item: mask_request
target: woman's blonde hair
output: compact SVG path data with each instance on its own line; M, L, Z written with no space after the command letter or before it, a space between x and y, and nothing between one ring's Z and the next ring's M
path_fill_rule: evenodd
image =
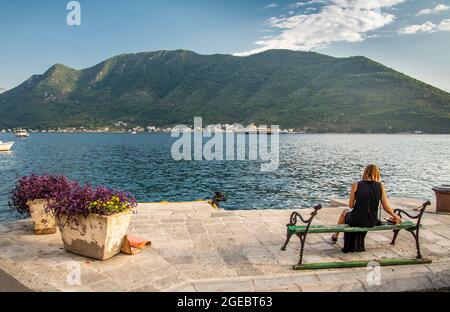
M364 180L374 181L379 182L380 180L380 170L376 165L370 164L372 165L368 165L365 169L362 178Z

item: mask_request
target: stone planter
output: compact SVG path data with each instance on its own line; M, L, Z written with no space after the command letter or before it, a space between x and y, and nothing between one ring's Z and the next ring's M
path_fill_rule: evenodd
M433 188L434 192L435 190L436 198L436 211L439 212L450 213L450 185L444 185Z
M78 221L78 225L74 224L67 224L65 216L56 220L63 240L65 250L72 253L100 260L106 260L120 253L123 241L127 233L132 214L132 212L126 212L109 216L104 216L92 214L86 218L80 217Z
M33 221L34 225L34 231L36 235L43 235L52 234L56 233L56 222L54 217L52 213L46 211L47 200L42 199L37 200L29 201L28 204L30 211L31 217Z

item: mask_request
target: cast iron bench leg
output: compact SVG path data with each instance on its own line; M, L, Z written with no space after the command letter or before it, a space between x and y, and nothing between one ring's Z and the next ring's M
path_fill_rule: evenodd
M303 234L298 234L298 236L300 240L300 244L301 248L300 249L300 253L299 258L298 265L302 265L303 259L304 249L307 233L301 233Z
M391 245L395 245L396 241L397 238L400 231L401 230L393 230L394 235L392 240Z
M288 229L287 233L287 237L285 242L281 249L282 251L286 251L286 248L293 234L294 233L291 233Z
M417 252L417 259L422 259L421 250L420 250L419 233L419 228L416 229L408 230L413 236L415 240Z

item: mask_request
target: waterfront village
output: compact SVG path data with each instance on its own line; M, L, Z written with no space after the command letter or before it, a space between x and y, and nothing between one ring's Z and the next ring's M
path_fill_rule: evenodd
M26 129L30 133L107 133L130 133L134 134L143 133L170 133L175 128L169 127L165 127L149 126L145 127L139 126L130 126L127 122L119 121L108 127L89 128L81 127L77 127L38 129ZM221 133L219 132L234 133L245 133L272 132L276 130L262 126L258 126L253 123L245 127L237 123L232 124L222 124L208 125L201 129L198 127L186 126L176 128L181 132L186 132L204 130L202 131ZM298 129L291 128L289 129L277 129L276 131L284 134L293 133L304 133L308 131L308 128ZM0 129L0 133L15 133L20 129Z
M159 127L151 125L144 127L138 125L136 126L132 126L125 122L119 121L110 126L100 127L67 127L63 128L59 127L55 127L44 129L43 128L29 129L25 130L29 133L129 133L133 134L146 133L170 133L175 129L171 127ZM280 134L294 134L317 133L314 129L310 129L309 127L299 128L278 129L257 125L254 122L247 126L237 123L232 124L222 124L208 125L202 128L201 127L185 126L177 127L177 132L190 132L203 130L204 132L219 133L266 133L270 134L276 132ZM0 133L16 133L25 129L21 127L22 128L4 129L0 129ZM401 134L424 134L426 133L420 130L414 131L398 132ZM373 133L370 130L365 133Z

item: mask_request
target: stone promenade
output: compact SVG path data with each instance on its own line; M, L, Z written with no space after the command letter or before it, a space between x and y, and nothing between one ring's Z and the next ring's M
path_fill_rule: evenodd
M367 281L369 270L365 268L298 272L291 268L298 261L299 241L294 236L286 252L279 250L286 236L286 226L291 210L222 211L213 209L209 204L202 202L190 203L170 203L140 204L138 214L133 217L128 233L152 240L152 246L135 256L121 255L104 262L93 260L67 253L63 249L59 233L47 236L35 236L32 232L30 219L0 225L0 290L13 291L121 291L218 291L222 292L239 291L408 291L441 290L450 289L450 215L435 214L432 208L424 216L421 238L423 255L433 260L431 265L402 266L381 268L381 285L369 285ZM391 232L368 233L366 241L367 252L347 255L340 252L343 243L341 239L336 246L329 244L329 234L315 234L308 236L304 262L312 262L391 258L414 258L416 253L412 236L406 232L401 232L396 246L390 246ZM322 208L313 224L335 224L342 207ZM411 209L420 205L422 201L407 199L393 199L394 206ZM72 274L77 267L81 268L81 285L72 285ZM336 200L331 205L340 206L346 203ZM312 211L307 209L300 212L307 217Z

